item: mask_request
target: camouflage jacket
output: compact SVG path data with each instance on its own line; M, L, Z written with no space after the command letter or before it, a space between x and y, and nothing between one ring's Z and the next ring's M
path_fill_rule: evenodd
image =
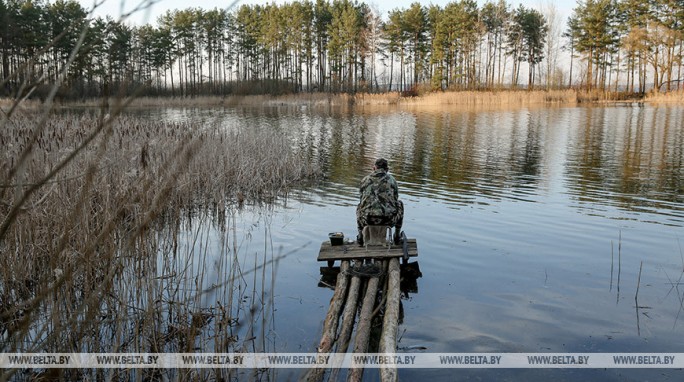
M371 174L363 178L360 187L360 200L359 209L361 213L367 216L381 216L385 217L394 216L397 212L397 206L399 197L397 183L393 176L381 169L377 169Z

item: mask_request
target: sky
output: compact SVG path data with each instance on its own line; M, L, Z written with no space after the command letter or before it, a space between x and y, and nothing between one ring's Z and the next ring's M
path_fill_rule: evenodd
M110 16L117 20L123 13L127 13L145 3L153 1L153 5L146 10L136 12L128 19L132 24L140 25L149 23L154 25L158 16L170 9L184 9L192 7L199 7L207 10L216 8L229 7L233 4L259 4L292 2L285 0L264 1L248 0L168 0L79 0L85 9L91 9L95 2L100 3L94 14L100 16ZM563 25L575 6L575 0L506 0L515 8L519 4L542 11L550 6L554 6ZM384 18L391 9L405 9L418 0L363 0L366 4L378 9ZM417 1L422 4L427 5L433 4L443 6L454 0L437 0ZM480 7L487 0L476 0Z

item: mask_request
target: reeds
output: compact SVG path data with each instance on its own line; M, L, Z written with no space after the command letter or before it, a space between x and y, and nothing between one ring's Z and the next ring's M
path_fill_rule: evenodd
M684 88L677 91L665 92L666 93L656 92L651 92L645 97L645 101L653 103L684 103Z
M495 107L516 107L536 105L573 105L578 103L627 102L642 101L657 103L684 103L684 90L661 93L650 92L645 96L622 92L611 92L599 90L587 91L577 91L573 89L564 90L537 90L533 91L521 90L422 92L415 96L406 96L399 92L346 94L316 93L305 93L276 96L264 95L252 95L202 96L189 98L183 97L142 97L134 100L130 106L137 107L186 107L190 105L197 107L268 106L300 106L305 105L318 108L323 107L378 106L449 106L490 108ZM101 105L102 100L92 100L69 104L71 105L96 107ZM4 101L0 100L0 106Z
M361 102L357 100L357 104L375 105L392 104L416 106L427 106L431 105L477 107L523 106L545 104L573 104L577 102L576 92L572 90L528 91L517 91L508 90L504 91L452 91L428 93L415 97L403 97L398 93L391 93L380 95L363 95Z
M207 125L160 122L125 116L109 120L108 116L65 114L51 115L42 126L40 118L17 109L0 130L0 173L4 174L0 187L0 220L5 228L0 235L0 340L3 352L146 352L241 351L248 345L237 336L246 317L265 313L266 307L244 306L248 275L266 277L269 273L256 271L272 265L278 258L258 258L249 272L244 270L237 253L240 247L235 216L244 203L272 200L292 188L317 176L317 170L301 158L284 135L264 127ZM129 371L76 370L58 369L59 378L74 379L112 377ZM159 371L147 370L138 372L144 379ZM0 381L13 377L14 369L0 375ZM218 245L209 235L220 232ZM268 284L254 281L253 286Z
M501 91L460 91L426 92L414 97L407 97L398 92L374 93L358 93L354 94L340 93L336 94L326 93L304 93L275 96L265 95L248 95L244 96L232 95L223 96L175 97L143 97L135 99L131 104L132 107L186 107L190 105L197 107L271 106L293 106L300 107L304 105L314 107L389 106L447 106L482 107L521 106L551 104L576 104L580 97L575 90L547 90L529 91L503 90ZM102 104L102 100L91 100L68 104L72 106L98 107ZM582 99L586 101L591 97L584 95Z

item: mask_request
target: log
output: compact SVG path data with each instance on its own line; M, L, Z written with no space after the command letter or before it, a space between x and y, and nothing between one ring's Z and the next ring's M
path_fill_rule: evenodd
M330 302L330 307L324 322L323 333L317 349L317 354L328 354L331 350L336 338L339 317L346 295L348 283L347 271L349 267L349 261L342 261L336 284L335 290ZM304 379L311 382L321 382L325 373L325 368L311 368Z
M351 280L348 295L343 313L342 326L338 339L337 353L346 353L351 339L357 310L357 305L361 280L359 276L354 276Z
M341 327L337 342L336 353L346 353L350 342L354 326L357 309L357 305L361 280L359 276L353 276L351 279L342 317ZM340 370L339 368L332 368L329 381L336 381Z
M378 289L379 281L379 277L371 277L368 281L359 318L359 322L355 339L354 349L353 353L366 353L368 348L371 325L372 314ZM348 382L354 382L361 381L364 370L363 368L350 368L347 379Z
M390 354L395 354L397 347L397 337L401 294L400 287L400 264L397 258L389 259L387 298L384 315L383 326L379 347L379 353ZM380 370L381 380L384 382L391 382L399 380L396 366L388 365L383 365Z

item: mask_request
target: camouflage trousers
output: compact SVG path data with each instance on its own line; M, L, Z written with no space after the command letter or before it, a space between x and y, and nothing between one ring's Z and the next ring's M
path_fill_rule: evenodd
M360 210L359 206L357 206L356 214L357 220L357 227L360 234L366 225L388 225L394 227L396 232L400 232L403 225L404 209L402 201L398 201L397 209L397 213L393 216L370 216L363 214Z

